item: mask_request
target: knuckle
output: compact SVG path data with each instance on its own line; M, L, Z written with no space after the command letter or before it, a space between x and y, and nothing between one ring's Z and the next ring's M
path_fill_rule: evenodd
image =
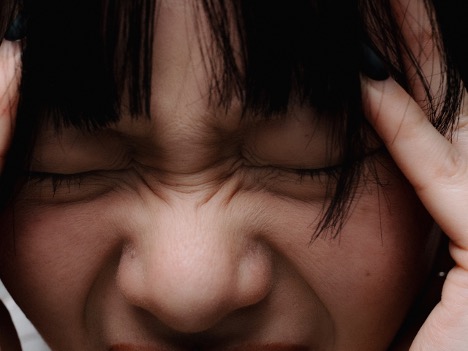
M464 180L468 176L467 171L468 166L466 158L457 150L451 147L447 155L443 157L443 161L439 167L434 167L434 174L435 178L443 182L448 182L450 183L457 182L460 180Z
M424 181L418 182L414 184L415 188L418 192L437 187L452 188L455 186L465 186L468 181L468 163L466 158L455 149L451 148L449 152L436 158L439 158L438 162L429 162L424 177Z
M433 168L432 177L438 184L446 186L453 185L457 185L465 183L468 176L467 171L468 167L466 158L461 155L458 151L454 149L450 149L450 152L444 156L438 166Z

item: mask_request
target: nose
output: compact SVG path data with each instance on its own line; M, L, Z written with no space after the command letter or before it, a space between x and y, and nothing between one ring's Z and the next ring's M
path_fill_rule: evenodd
M258 303L268 296L272 283L272 267L270 251L241 220L232 215L224 214L219 205L200 207L186 204L179 206L170 206L166 204L153 210L145 225L140 228L138 233L132 233L132 237L122 254L119 267L118 284L124 297L133 305L145 309L170 328L183 333L194 333L208 330L232 312Z

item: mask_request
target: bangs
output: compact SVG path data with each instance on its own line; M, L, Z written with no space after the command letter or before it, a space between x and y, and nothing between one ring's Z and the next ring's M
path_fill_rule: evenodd
M228 110L233 102L240 103L243 113L262 119L287 112L292 102L312 107L330 124L335 142L342 150L342 171L335 186L329 189L331 202L324 205L322 218L318 224L316 234L330 228L338 234L346 218L356 191L356 184L360 181L363 156L368 152L369 127L362 111L360 76L362 43L374 42L382 45L370 45L382 49L382 56L392 76L409 91L406 75L409 61L426 90L432 121L442 121L442 127L454 122L451 114L460 101L455 88L459 81L448 72L446 86L452 91L441 105L433 104L428 84L416 59L406 45L389 0L296 0L287 2L263 0L193 0L183 3L195 9L200 48L206 69L211 78L210 102ZM150 118L152 69L153 55L153 39L159 4L154 0L44 0L26 2L30 16L23 61L23 75L16 131L9 160L9 169L23 169L36 132L42 120L51 118L58 130L64 125L91 131L108 126L126 115L135 118ZM6 179L15 179L9 170L2 178L2 188L8 188Z
M204 14L213 45L206 48L203 56L208 63L208 68L213 74L212 91L216 92L219 103L228 106L233 99L233 95L241 101L245 110L267 116L271 114L285 112L293 94L303 103L310 104L320 110L335 112L342 110L343 102L356 92L359 69L359 41L361 24L356 3L351 1L321 1L299 0L291 2L286 6L282 3L263 0L226 2L213 0L198 1L198 13ZM343 11L335 11L338 6Z
M359 65L361 25L357 4L352 1L319 1L299 0L290 2L287 6L280 2L261 0L226 1L204 0L190 2L208 28L211 39L207 45L201 39L206 66L212 77L211 100L227 108L234 99L241 102L244 111L265 117L286 111L292 98L335 116L349 110L349 101L359 99ZM28 102L28 115L38 118L51 117L56 123L83 128L101 127L117 121L124 113L136 117L150 114L152 48L154 21L156 9L155 0L83 0L70 3L57 0L28 1L28 10L31 15L26 49L24 55L23 100Z
M147 0L94 1L86 0L67 2L56 0L49 0L41 2L32 1L27 5L31 15L28 28L27 43L23 58L24 67L22 93L22 101L27 101L27 106L21 106L24 112L33 119L52 118L56 125L63 125L89 129L102 127L117 121L122 114L124 93L128 93L128 109L133 115L149 114L149 103L151 68L151 60L153 1Z

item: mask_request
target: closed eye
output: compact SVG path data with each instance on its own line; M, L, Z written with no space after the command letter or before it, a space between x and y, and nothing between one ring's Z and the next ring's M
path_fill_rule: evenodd
M49 182L52 188L54 194L58 189L64 186L69 189L73 187L80 187L84 179L88 177L95 176L100 173L106 171L89 171L77 173L67 174L44 172L31 171L27 171L23 173L27 183L34 184L40 184Z
M331 178L335 179L338 178L343 168L341 164L337 165L320 168L313 168L309 169L305 168L289 168L279 167L281 170L295 173L302 178L307 177L314 179L314 178L318 178L325 177L330 179Z

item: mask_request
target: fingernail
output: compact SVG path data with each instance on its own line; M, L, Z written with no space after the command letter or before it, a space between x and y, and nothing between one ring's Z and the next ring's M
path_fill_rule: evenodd
M364 43L361 43L362 48L361 71L368 77L374 80L383 81L389 78L390 76L385 64L375 51L368 45Z
M23 12L20 12L12 22L6 32L3 38L9 41L15 41L23 39L26 35L27 29L28 16Z

